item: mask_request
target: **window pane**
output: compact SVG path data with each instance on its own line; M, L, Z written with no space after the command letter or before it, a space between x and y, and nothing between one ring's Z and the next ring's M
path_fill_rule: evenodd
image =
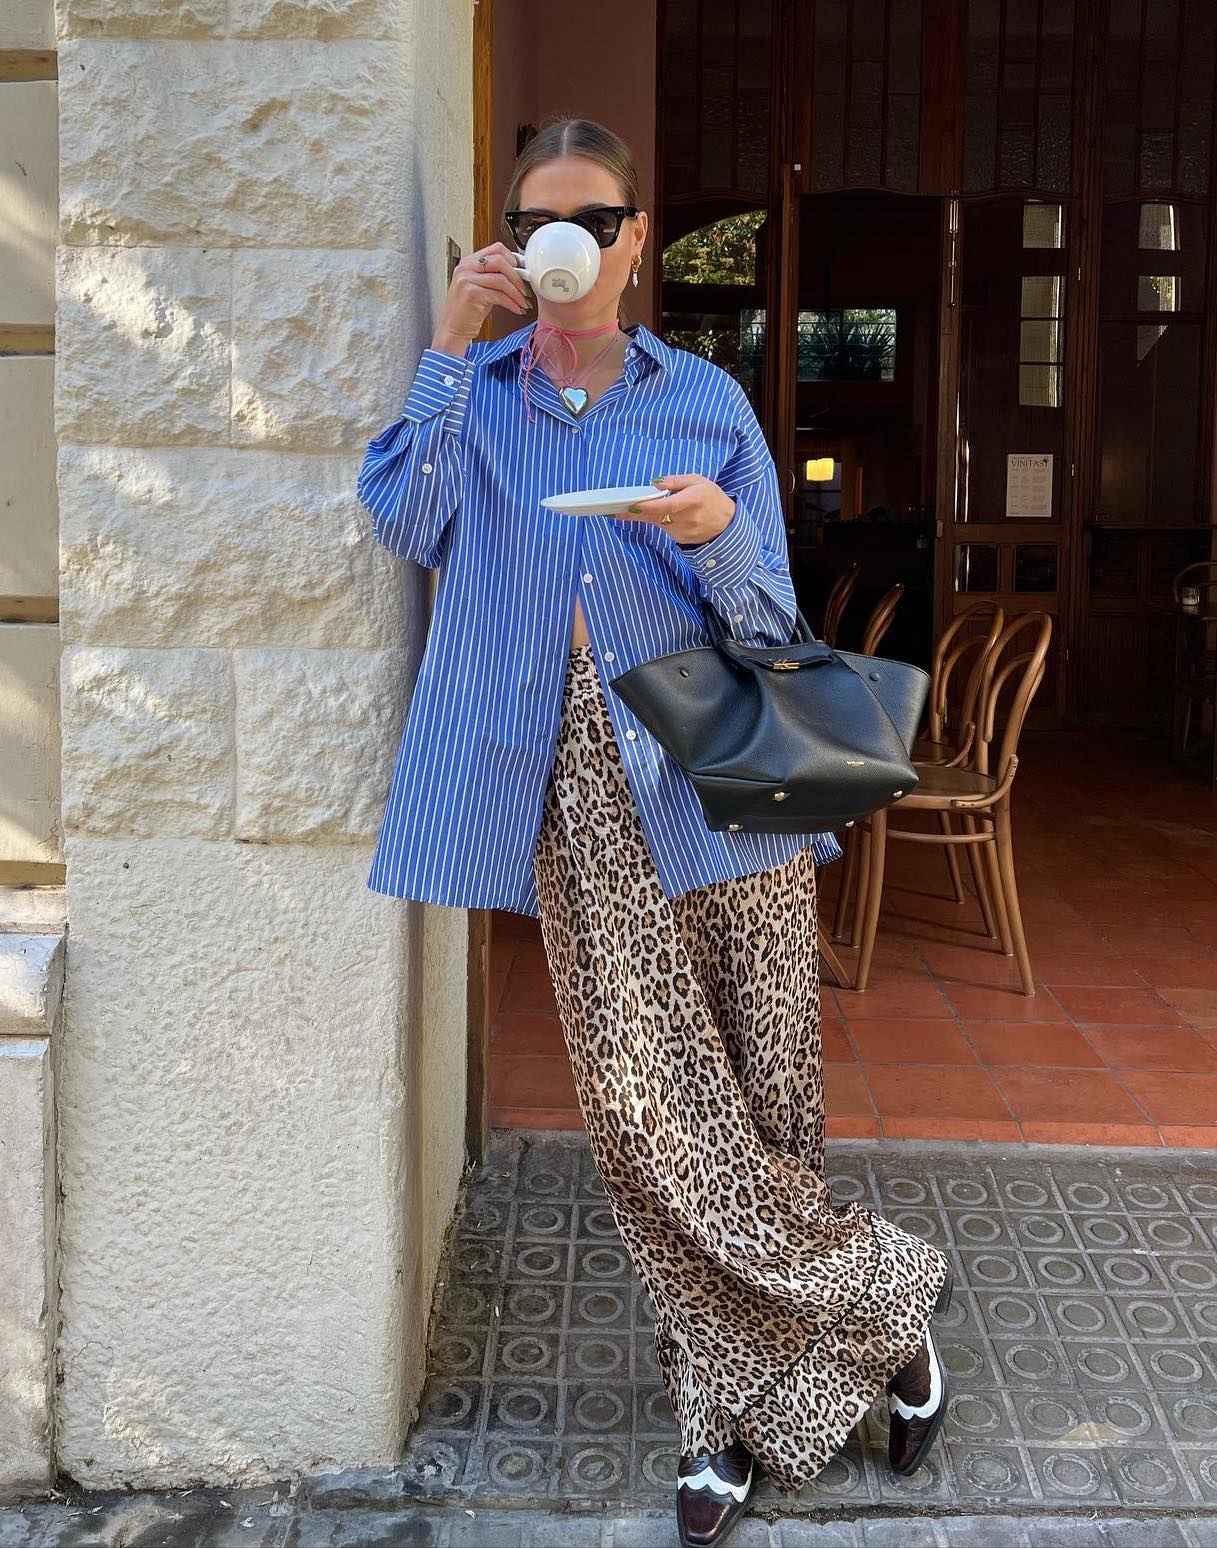
M1016 546L1014 562L1014 590L1021 592L1054 592L1057 586L1058 564L1058 549L1056 544L1025 544Z
M1063 246L1063 208L1060 204L1032 201L1028 201L1024 207L1023 218L1023 246L1027 248L1059 248Z
M868 308L827 311L800 311L798 322L798 379L802 381L895 380L896 314L893 309Z
M1173 251L1179 248L1179 231L1177 217L1177 208L1174 204L1160 203L1147 203L1141 206L1139 240L1139 248L1144 249L1169 250Z
M1181 309L1180 293L1181 287L1180 277L1175 275L1139 275L1137 309L1141 311L1176 311Z
M1054 321L1025 321L1021 324L1020 352L1023 363L1057 363L1060 358L1060 325Z
M1022 279L1022 312L1024 317L1055 317L1060 315L1060 277L1055 275L1027 275Z
M765 210L753 210L734 215L701 227L670 243L664 249L662 259L662 277L664 281L679 281L684 283L757 285L757 231L766 218Z
M1196 514L1196 466L1199 432L1201 329L1198 324L1178 323L1144 326L1109 321L1101 325L1100 463L1098 509L1100 520L1128 525L1175 525L1193 520Z
M998 588L999 562L999 551L997 545L973 544L961 544L956 550L955 591L960 592L995 592Z
M1052 365L1026 364L1019 367L1019 402L1022 407L1059 408L1061 404L1060 387L1060 368Z
M1060 510L1063 449L1062 378L1065 337L1062 317L1065 294L1062 272L1068 248L1029 248L1024 244L1029 212L1055 208L1051 201L1011 199L966 205L963 214L960 414L961 424L961 459L957 521L1002 522L1006 512L1008 455L1018 452L1053 455L1053 510Z
M1180 310L1184 305L1196 312L1204 309L1208 214L1195 204L1131 201L1106 204L1103 214L1102 263L1100 304L1105 313L1126 313L1136 310ZM1162 287L1167 277L1175 278L1173 307L1161 305L1153 287Z

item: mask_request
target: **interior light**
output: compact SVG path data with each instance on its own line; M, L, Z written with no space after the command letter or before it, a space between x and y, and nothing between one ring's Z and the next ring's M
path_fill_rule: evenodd
M805 480L809 482L831 482L835 474L835 459L831 457L822 457L805 460Z

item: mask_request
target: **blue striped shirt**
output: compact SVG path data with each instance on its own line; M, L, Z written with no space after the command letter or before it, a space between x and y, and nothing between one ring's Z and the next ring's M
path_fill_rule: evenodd
M616 739L659 879L668 898L708 883L777 866L811 844L822 861L841 854L833 836L714 831L707 827L692 783L608 684L611 678L652 657L709 643L702 602L713 606L734 638L755 645L785 644L793 632L795 602L775 467L746 394L733 377L707 359L667 344L641 323L630 328L622 377L576 418L542 369L529 380L530 424L520 390L521 356L532 322L498 340L473 342L464 357L426 347L399 416L369 442L356 486L377 540L392 552L439 572L433 616L406 718L366 885L385 894L452 906L501 908L539 916L533 861L558 731L576 591L580 600ZM539 501L566 490L635 483L674 473L698 473L717 482L737 503L728 527L707 543L681 546L656 524L633 518L581 518L550 512Z

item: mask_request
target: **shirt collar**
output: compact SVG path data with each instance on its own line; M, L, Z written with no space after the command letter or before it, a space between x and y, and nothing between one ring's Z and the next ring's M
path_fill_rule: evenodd
M632 346L627 346L625 372L631 377L631 362L644 355L661 368L669 371L674 366L677 351L640 322L629 326L624 331L632 338ZM478 365L491 364L505 357L519 354L536 324L530 323L490 343L478 356Z

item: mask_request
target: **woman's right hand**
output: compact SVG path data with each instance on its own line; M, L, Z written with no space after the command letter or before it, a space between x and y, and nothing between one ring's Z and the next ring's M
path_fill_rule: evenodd
M518 313L528 312L531 305L525 281L512 252L501 242L495 242L462 258L454 270L435 330L431 347L463 355L493 307L498 304Z

